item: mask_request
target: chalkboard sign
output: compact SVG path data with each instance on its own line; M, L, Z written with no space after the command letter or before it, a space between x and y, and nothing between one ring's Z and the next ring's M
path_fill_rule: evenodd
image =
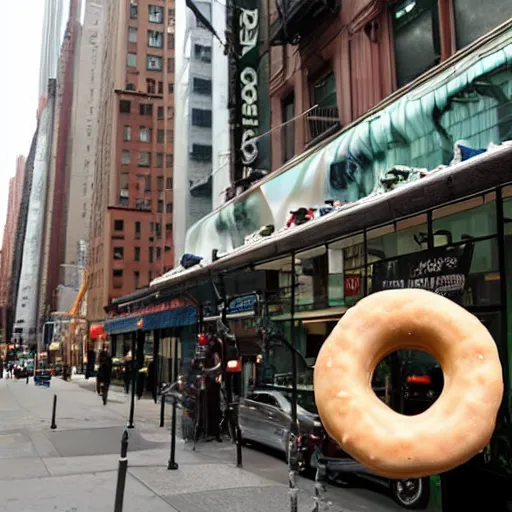
M431 291L446 297L458 303L462 302L473 254L473 243L467 243L461 246L437 248L403 256L381 262L373 263L372 286L373 292L391 289L417 288Z

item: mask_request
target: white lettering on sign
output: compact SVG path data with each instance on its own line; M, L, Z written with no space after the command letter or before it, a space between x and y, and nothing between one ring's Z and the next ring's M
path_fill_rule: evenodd
M239 78L241 86L241 114L242 134L240 151L244 178L251 174L253 170L252 164L258 159L259 151L257 141L254 140L257 135L257 128L259 127L258 92L258 73L254 66L248 65L241 70ZM242 8L239 20L240 29L239 34L239 38L242 58L251 50L257 48L259 33L259 16L258 9L251 10Z

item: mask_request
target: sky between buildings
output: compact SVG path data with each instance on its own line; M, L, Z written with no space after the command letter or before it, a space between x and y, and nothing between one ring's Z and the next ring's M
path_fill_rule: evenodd
M0 60L2 71L2 80L0 80L0 96L2 103L0 119L0 248L7 209L9 179L15 174L16 156L21 155L27 156L36 124L36 116L38 101L39 64L44 5L44 0L26 0L22 2L2 1L2 30L0 30Z

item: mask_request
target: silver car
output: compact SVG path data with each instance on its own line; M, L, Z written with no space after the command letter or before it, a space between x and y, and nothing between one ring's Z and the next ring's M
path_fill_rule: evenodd
M291 420L291 391L262 390L253 392L240 402L239 419L243 439L256 442L280 451L287 455ZM302 393L298 390L297 403L297 412L299 423L299 434L302 436L307 435L322 436L322 427L311 393Z

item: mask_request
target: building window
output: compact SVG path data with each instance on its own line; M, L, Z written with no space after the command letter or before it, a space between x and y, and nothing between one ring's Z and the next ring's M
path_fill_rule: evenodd
M175 39L174 40L174 35L170 34L168 34L168 43L167 48L170 49L174 49Z
M144 192L146 193L150 193L151 191L151 177L150 175L146 175L145 177L144 175Z
M197 7L203 15L205 19L209 22L211 22L211 5L203 3L199 3L198 2ZM196 18L197 26L199 28L201 28L208 29L207 25L202 21L198 18Z
M154 259L154 249L153 247L149 247L149 263L153 263Z
M173 182L172 178L167 178L166 181L166 190L172 190L173 188Z
M157 119L159 120L163 120L164 118L164 107L160 106L159 106L157 110Z
M138 165L140 167L150 167L151 165L151 153L149 152L139 152Z
M151 130L145 127L140 127L139 136L140 143L141 142L150 143L151 141Z
M207 162L212 162L212 145L192 144L192 150L190 155L193 160Z
M148 55L147 58L147 70L150 71L162 71L162 57L153 55Z
M325 134L331 133L334 129L339 127L339 115L337 105L337 98L335 76L333 72L329 70L326 74L311 83L310 90L311 104L317 107L309 113L307 118L308 122L310 141L315 139Z
M162 95L163 93L163 83L164 82L160 81L158 83L158 94Z
M129 114L131 113L131 102L127 100L120 100L120 113Z
M164 141L165 131L162 129L158 129L157 134L157 143L164 143Z
M456 35L456 46L457 50L463 48L487 33L499 25L504 21L512 18L512 2L509 0L494 0L485 4L485 8L481 8L482 4L474 0L454 0L454 12Z
M123 131L123 135L124 141L130 141L131 139L131 126L127 125L125 125Z
M130 67L136 67L137 65L137 55L134 53L128 53L127 56L127 66Z
M282 119L283 123L282 130L282 138L283 164L289 160L295 155L295 123L293 120L295 116L294 99L294 95L290 94L283 102L282 113Z
M164 188L164 180L163 176L157 176L157 188L158 192L163 192Z
M167 131L167 140L168 142L172 142L173 140L173 130L169 129Z
M169 73L173 73L174 71L174 59L173 57L169 57L167 60L167 72Z
M438 0L405 0L395 4L392 10L393 31L395 51L395 65L397 76L397 86L402 87L440 62L440 48L438 6Z
M152 30L148 30L148 46L152 48L163 48L163 33L158 31Z
M136 89L134 84L129 82L126 85L126 90L131 91L135 91Z
M140 239L141 233L141 223L140 221L136 221L135 224L135 239Z
M168 233L172 232L172 223L167 223L166 226L166 233Z
M161 247L157 247L156 250L156 259L159 260L161 259Z
M212 127L212 111L210 110L196 109L192 109L192 125L202 127Z
M130 7L130 18L133 19L137 19L138 15L138 7L136 3L131 2Z
M137 34L138 32L136 27L128 27L128 41L131 43L137 43Z
M199 44L195 44L194 47L194 56L196 60L199 60L203 62L211 63L212 57L212 48L208 46L204 46Z
M152 271L148 271L148 279L149 283L151 283L153 279L153 273Z
M148 16L148 21L151 23L159 23L157 24L163 23L163 7L154 5L149 5L148 8L149 11Z
M122 247L114 247L113 250L113 259L116 260L123 260L124 258L124 248Z
M173 203L167 203L166 208L166 213L172 213L173 211Z
M155 226L156 236L157 238L161 238L161 223L157 222L156 221Z
M140 247L136 246L134 248L134 261L140 261Z
M137 289L139 288L140 284L140 272L138 271L134 271L134 288Z
M122 190L126 190L128 189L129 177L129 173L127 172L121 172L120 175L120 189Z
M118 220L114 220L114 231L121 232L119 231L124 231L124 221L122 220L116 219Z
M157 205L157 212L159 213L163 213L163 207L164 203L163 200L158 200Z
M131 163L130 152L129 150L122 150L121 159L121 163L124 165L128 165Z
M167 119L173 119L174 111L173 107L172 106L168 106L170 107L167 107Z
M170 82L172 83L168 83L168 92L169 94L173 94L174 92L174 83Z
M173 9L168 9L168 17L170 18L174 18L175 16L175 10Z
M114 269L113 272L113 288L118 289L122 288L123 286L123 270L121 269Z
M155 84L155 80L153 79L146 79L146 83L147 89L148 94L155 94L156 90Z
M156 153L156 168L163 168L163 153Z
M205 95L211 95L212 91L212 81L210 80L199 78L193 78L193 92L198 94Z
M153 113L153 104L149 103L144 103L139 105L139 111L140 115L146 115L151 116Z
M172 169L173 165L173 154L169 153L167 154L166 155L166 168L171 169Z

